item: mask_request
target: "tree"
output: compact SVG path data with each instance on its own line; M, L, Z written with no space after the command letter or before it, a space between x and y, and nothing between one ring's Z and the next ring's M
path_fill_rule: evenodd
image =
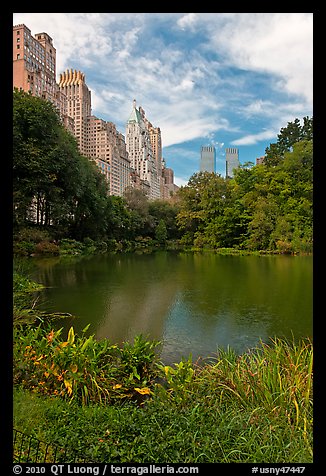
M60 127L60 121L56 111L51 103L32 96L24 92L15 90L13 100L13 182L14 204L14 223L21 224L28 220L33 202L36 208L36 222L40 224L48 224L50 219L50 205L48 201L48 194L56 180L57 176L56 165L50 157L52 149L56 145Z
M292 122L288 122L287 126L281 129L276 143L270 144L270 146L266 148L265 152L266 156L265 163L269 166L273 166L278 165L283 158L285 153L291 151L296 143L304 140L313 141L313 118L303 117L303 123L297 118Z
M14 90L13 117L13 183L14 205L14 224L19 227L32 222L44 227L51 227L54 234L63 235L68 232L74 237L80 239L86 236L96 239L105 236L105 214L107 195L107 187L104 178L95 164L88 159L80 155L76 140L64 127L55 108L50 102L21 91Z
M159 222L155 229L155 238L160 244L164 244L166 242L167 238L167 230L165 222L162 218Z

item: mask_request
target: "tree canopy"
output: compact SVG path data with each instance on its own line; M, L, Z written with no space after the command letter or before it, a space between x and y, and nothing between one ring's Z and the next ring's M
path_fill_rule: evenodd
M123 197L109 196L107 182L94 162L80 155L76 140L62 125L58 112L50 102L15 89L13 99L13 210L14 226L19 229L29 224L51 229L52 236L84 239L126 241L146 237L163 244L168 240L179 240L183 245L214 249L224 247L251 250L277 250L283 252L312 251L313 212L312 207L313 175L313 119L308 117L288 123L279 133L277 141L266 148L266 155L263 164L255 165L251 162L242 165L235 171L234 178L224 178L218 174L206 172L195 173L176 195L174 201L150 200L143 191L130 188L126 189Z
M277 250L283 252L312 251L313 210L312 206L313 174L313 125L312 118L304 118L302 125L298 119L281 129L277 142L266 149L266 157L264 163L259 165L245 164L235 171L234 179L225 179L214 173L200 172L193 175L186 186L182 187L179 193L181 209L177 216L177 222L183 233L183 243L200 247L214 248L229 247L252 250Z

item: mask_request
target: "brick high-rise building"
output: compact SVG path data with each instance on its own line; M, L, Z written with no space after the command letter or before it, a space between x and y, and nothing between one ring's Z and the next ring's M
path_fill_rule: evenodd
M56 105L58 100L56 80L56 49L54 48L52 38L46 33L37 33L33 37L29 28L23 24L18 24L13 27L13 87L30 93L34 96L37 96L49 100Z
M66 97L67 103L67 116L74 118L74 135L77 140L81 154L86 155L87 153L87 119L91 114L91 92L85 82L85 75L81 72L72 69L60 74L59 87L59 91L63 93Z
M122 196L124 191L130 184L130 161L126 149L124 137L121 133L117 131L115 124L100 119L92 115L87 118L87 147L86 156L94 159L101 171L106 177L109 187L109 191L110 195L115 195Z
M166 167L166 164L164 158L162 161L162 178L161 195L162 199L167 200L169 200L179 188L178 186L174 184L174 173L173 169L169 168Z
M33 36L29 28L22 23L13 27L13 87L29 92L34 96L51 101L57 109L63 124L76 138L80 153L94 160L101 171L108 179L110 195L123 195L124 189L131 184L147 191L150 199L163 198L162 187L165 182L162 176L162 148L160 128L153 127L146 117L143 108L136 109L135 100L133 110L128 123L127 134L130 139L128 148L132 152L129 159L125 138L116 128L112 122L107 122L92 115L91 108L91 92L86 83L84 73L70 69L60 74L59 84L56 83L56 50L53 45L53 39L46 33L39 33Z

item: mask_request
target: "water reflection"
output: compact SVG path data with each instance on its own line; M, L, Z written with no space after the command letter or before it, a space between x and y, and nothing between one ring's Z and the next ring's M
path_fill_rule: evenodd
M107 338L116 343L132 339L137 333L163 342L161 360L170 363L192 354L193 360L211 355L220 347L231 346L235 351L240 353L274 336L297 337L312 336L312 257L265 256L261 257L249 256L238 257L209 254L189 254L160 252L150 255L111 255L97 256L75 262L58 261L50 265L38 260L34 278L50 287L45 294L46 300L44 305L47 309L68 312L80 316L72 323L78 332L91 322L90 330L98 339ZM71 325L72 321L67 321L66 328Z

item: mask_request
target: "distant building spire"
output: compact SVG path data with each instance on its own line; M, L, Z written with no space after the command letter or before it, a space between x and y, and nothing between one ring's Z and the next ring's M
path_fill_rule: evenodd
M141 123L142 119L141 118L140 112L137 110L136 105L136 101L134 98L133 103L133 108L130 116L128 120L128 123L134 122L137 123Z

